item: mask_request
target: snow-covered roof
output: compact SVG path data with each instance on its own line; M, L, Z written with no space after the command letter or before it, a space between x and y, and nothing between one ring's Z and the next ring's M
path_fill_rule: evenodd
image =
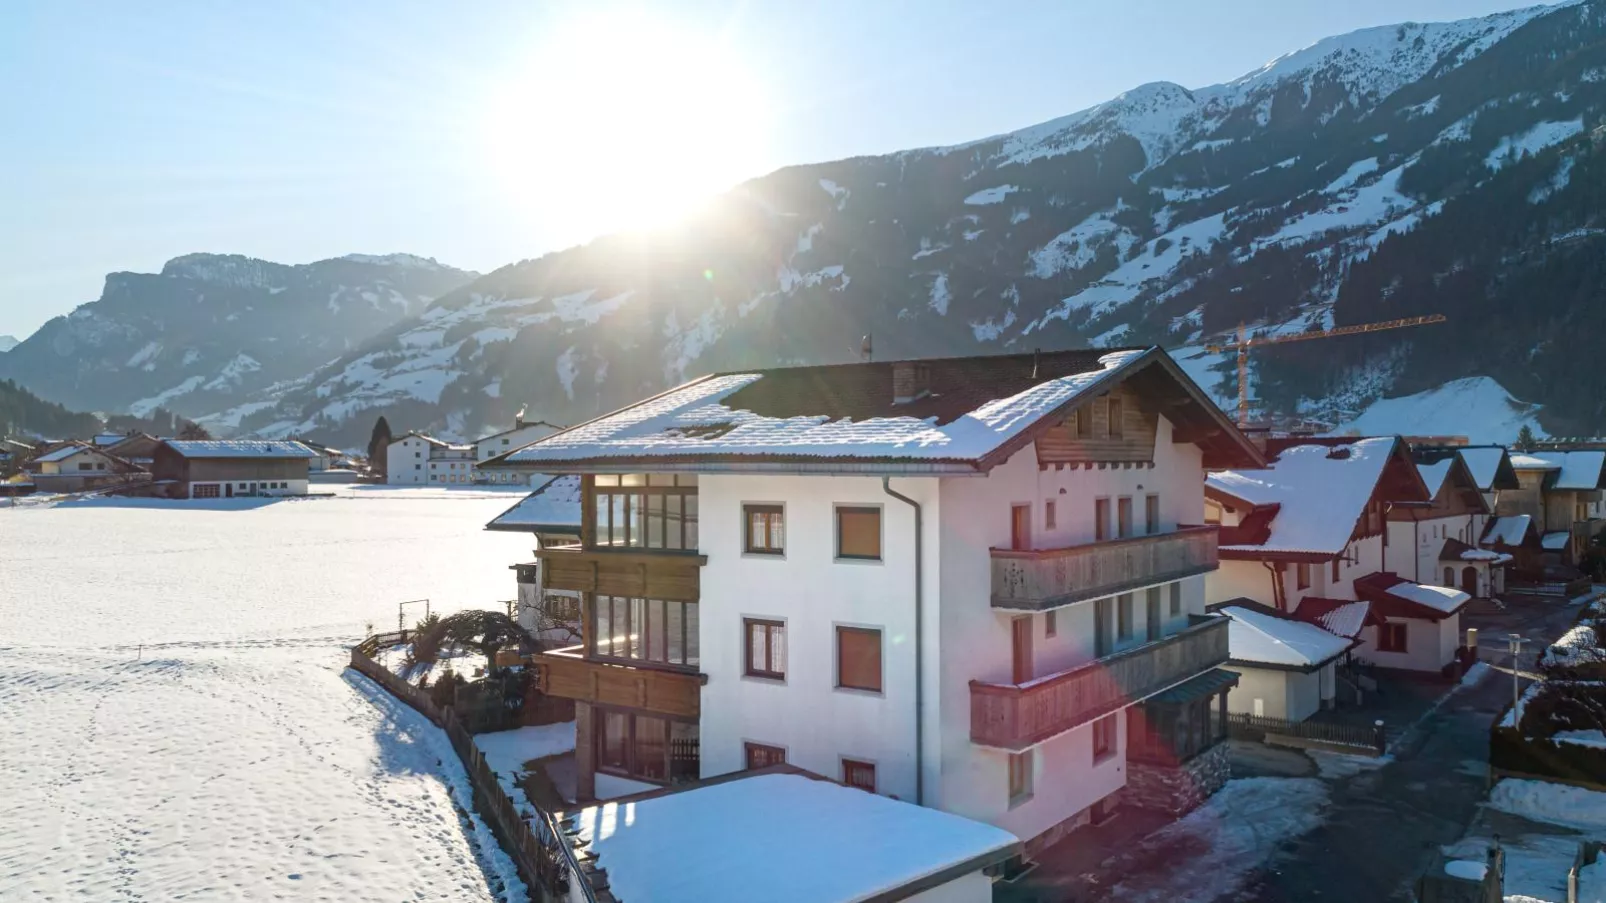
M1471 599L1470 595L1455 588L1415 583L1388 572L1375 572L1353 580L1354 591L1361 599L1372 602L1378 614L1386 617L1413 618L1440 621L1457 612Z
M91 439L91 444L98 446L112 446L124 440L127 436L117 433L105 433L96 435Z
M1568 490L1591 490L1600 486L1603 467L1606 463L1606 451L1594 450L1556 451L1535 452L1527 456L1553 465L1559 472L1549 488Z
M97 450L87 445L77 444L71 444L35 458L35 463L52 463L59 462L79 453L88 451L104 455Z
M1357 637L1367 622L1371 613L1371 603L1363 601L1327 600L1306 597L1300 602L1295 614L1302 620L1315 624L1335 635L1352 639Z
M1513 453L1508 457L1514 469L1521 470L1561 470L1561 463L1552 461L1533 454L1523 453Z
M1433 585L1421 584L1409 581L1403 581L1385 590L1390 594L1446 613L1454 612L1471 599L1468 593L1453 588Z
M1568 545L1570 538L1570 533L1566 531L1557 531L1544 534L1541 538L1541 547L1547 550L1564 550Z
M1301 668L1316 667L1340 655L1350 647L1351 641L1314 625L1237 606L1220 608L1219 613L1230 618L1229 631L1229 656L1232 661L1268 664Z
M282 440L168 440L164 443L175 452L184 458L209 459L223 458L234 459L308 459L317 457L316 453L298 442Z
M1467 466L1478 488L1483 491L1489 491L1494 488L1501 464L1506 457L1506 449L1498 446L1461 447L1457 452Z
M1397 442L1393 437L1364 438L1348 445L1301 445L1288 448L1266 469L1217 471L1207 475L1206 488L1253 505L1280 505L1265 542L1257 545L1222 544L1221 549L1254 552L1305 552L1337 554L1348 545L1357 521L1371 497Z
M563 475L548 479L528 496L488 523L485 529L494 530L532 532L552 528L580 530L582 519L581 477L577 475Z
M1455 459L1450 457L1431 464L1416 463L1416 466L1430 494L1436 498L1441 490L1453 466Z
M754 775L631 802L604 803L581 810L576 817L579 835L596 855L615 896L628 903L695 900L705 903L744 903L758 899L778 903L822 903L868 899L965 865L955 878L1017 854L1021 842L1007 831L960 816L797 774Z
M1532 516L1525 514L1503 516L1492 519L1487 527L1483 542L1488 545L1501 544L1509 546L1519 546L1523 544L1531 524Z
M1099 350L791 368L707 376L579 426L567 429L486 463L528 467L735 466L781 462L819 462L822 466L911 465L930 471L949 469L966 472L995 465L994 455L1011 453L1031 437L1030 430L1133 375L1146 375L1151 363L1173 377L1167 388L1194 402L1168 408L1168 416L1207 419L1221 427L1209 441L1231 449L1225 458L1258 463L1259 455L1160 348ZM899 372L922 374L929 389L904 400L894 399L894 385Z

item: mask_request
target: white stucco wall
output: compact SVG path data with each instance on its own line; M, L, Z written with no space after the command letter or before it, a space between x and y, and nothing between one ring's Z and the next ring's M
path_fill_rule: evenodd
M387 484L419 484L427 482L427 470L430 444L416 437L407 437L392 442L386 449L386 464Z
M1467 514L1427 519L1416 522L1406 521L1389 521L1389 568L1402 577L1421 583L1442 584L1443 568L1439 558L1447 538L1454 538L1476 546L1478 535L1473 529L1473 516Z
M1353 651L1356 658L1382 667L1421 671L1437 672L1452 661L1461 640L1459 613L1437 622L1420 619L1388 619L1392 622L1407 624L1407 650L1403 653L1381 651L1376 648L1377 628L1366 627L1361 637L1364 642Z
M1308 597L1339 599L1355 599L1353 579L1382 570L1384 565L1384 548L1381 534L1354 541L1349 546L1350 560L1340 559L1338 566L1338 580L1333 579L1332 562L1311 563L1309 587L1302 589L1298 587L1297 564L1284 561L1282 579L1288 612L1297 611L1299 602ZM1219 569L1206 577L1206 596L1209 604L1242 597L1270 607L1276 607L1272 578L1264 563L1258 560L1222 560ZM1389 567L1393 566L1395 546L1389 547Z
M701 766L705 778L744 768L743 743L750 741L786 748L788 763L840 780L842 757L875 763L879 793L915 800L914 510L883 492L879 478L704 475L700 476L700 549L709 559L701 574L699 629L702 669L709 679L702 691ZM893 489L923 502L926 539L926 637L928 774L936 772L937 672L942 645L938 631L939 504L936 479L893 479ZM882 632L882 693L836 688L836 630L836 625L880 628ZM835 504L881 507L883 559L879 562L835 560ZM786 623L787 676L784 682L744 677L743 617L779 620ZM780 557L743 554L742 503L782 503L786 528L785 555ZM985 595L973 602L985 607Z
M989 903L992 899L992 880L978 869L946 883L905 898L910 903Z
M1256 714L1254 702L1257 698L1262 701L1262 709L1258 714L1265 717L1288 718L1286 672L1274 670L1252 668L1234 662L1228 668L1240 674L1239 684L1228 693L1228 711L1236 713Z

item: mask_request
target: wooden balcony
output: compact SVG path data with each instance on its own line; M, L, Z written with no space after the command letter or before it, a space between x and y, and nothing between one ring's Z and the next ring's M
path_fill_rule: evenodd
M684 601L697 601L700 590L700 568L707 563L706 556L687 552L599 550L568 546L534 551L534 555L546 569L546 587L552 589Z
M971 681L971 739L976 744L1018 752L1159 692L1228 661L1228 618L1217 616L1193 616L1189 627L1174 635L1104 657L1081 666L1017 685Z
M1133 590L1137 588L1214 571L1218 567L1217 526L1184 526L1173 532L1122 538L1056 549L1024 550L992 549L992 604L994 608L1036 611Z
M629 708L688 718L698 718L700 713L700 688L705 681L705 675L645 667L636 667L584 658L582 646L534 654L531 659L537 670L538 687L547 694L589 703Z

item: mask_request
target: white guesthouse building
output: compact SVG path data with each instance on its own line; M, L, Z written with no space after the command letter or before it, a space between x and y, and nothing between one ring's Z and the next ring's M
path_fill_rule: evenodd
M529 444L553 432L553 426L541 421L526 423L519 419L513 428L484 437L470 444L454 444L413 430L393 440L386 450L386 483L405 485L465 485L473 483L510 484L530 483L528 477L511 470L479 471L478 464Z
M592 799L783 762L854 786L989 822L1038 847L1126 801L1177 810L1193 806L1225 779L1225 695L1236 676L1216 667L1227 660L1227 619L1205 615L1204 575L1216 567L1216 528L1203 525L1205 468L1263 466L1262 457L1160 348L779 369L705 377L486 463L485 467L581 476L581 542L536 551L545 587L580 593L583 642L533 657L546 692L576 699L579 794Z

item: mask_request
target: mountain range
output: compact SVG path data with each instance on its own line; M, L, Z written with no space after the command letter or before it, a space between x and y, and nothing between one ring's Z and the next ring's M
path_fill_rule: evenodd
M1442 324L1255 350L1253 392L1259 413L1378 430L1389 411L1411 432L1470 431L1475 439L1508 439L1534 418L1550 433L1600 432L1606 378L1589 365L1606 313L1596 299L1606 282L1606 129L1606 0L1586 0L1453 22L1376 27L1321 41L1225 84L1194 89L1154 82L1062 119L964 144L787 168L737 186L673 229L612 235L477 276L414 257L344 258L296 267L204 254L171 261L160 275L113 274L101 299L53 321L0 359L0 373L57 402L110 411L163 404L223 432L317 435L359 445L380 413L394 426L465 436L507 423L522 404L547 421L576 422L700 373L764 365L854 360L867 334L878 358L1155 343L1165 345L1225 405L1236 393L1231 357L1204 349L1242 324L1260 336L1442 313Z

